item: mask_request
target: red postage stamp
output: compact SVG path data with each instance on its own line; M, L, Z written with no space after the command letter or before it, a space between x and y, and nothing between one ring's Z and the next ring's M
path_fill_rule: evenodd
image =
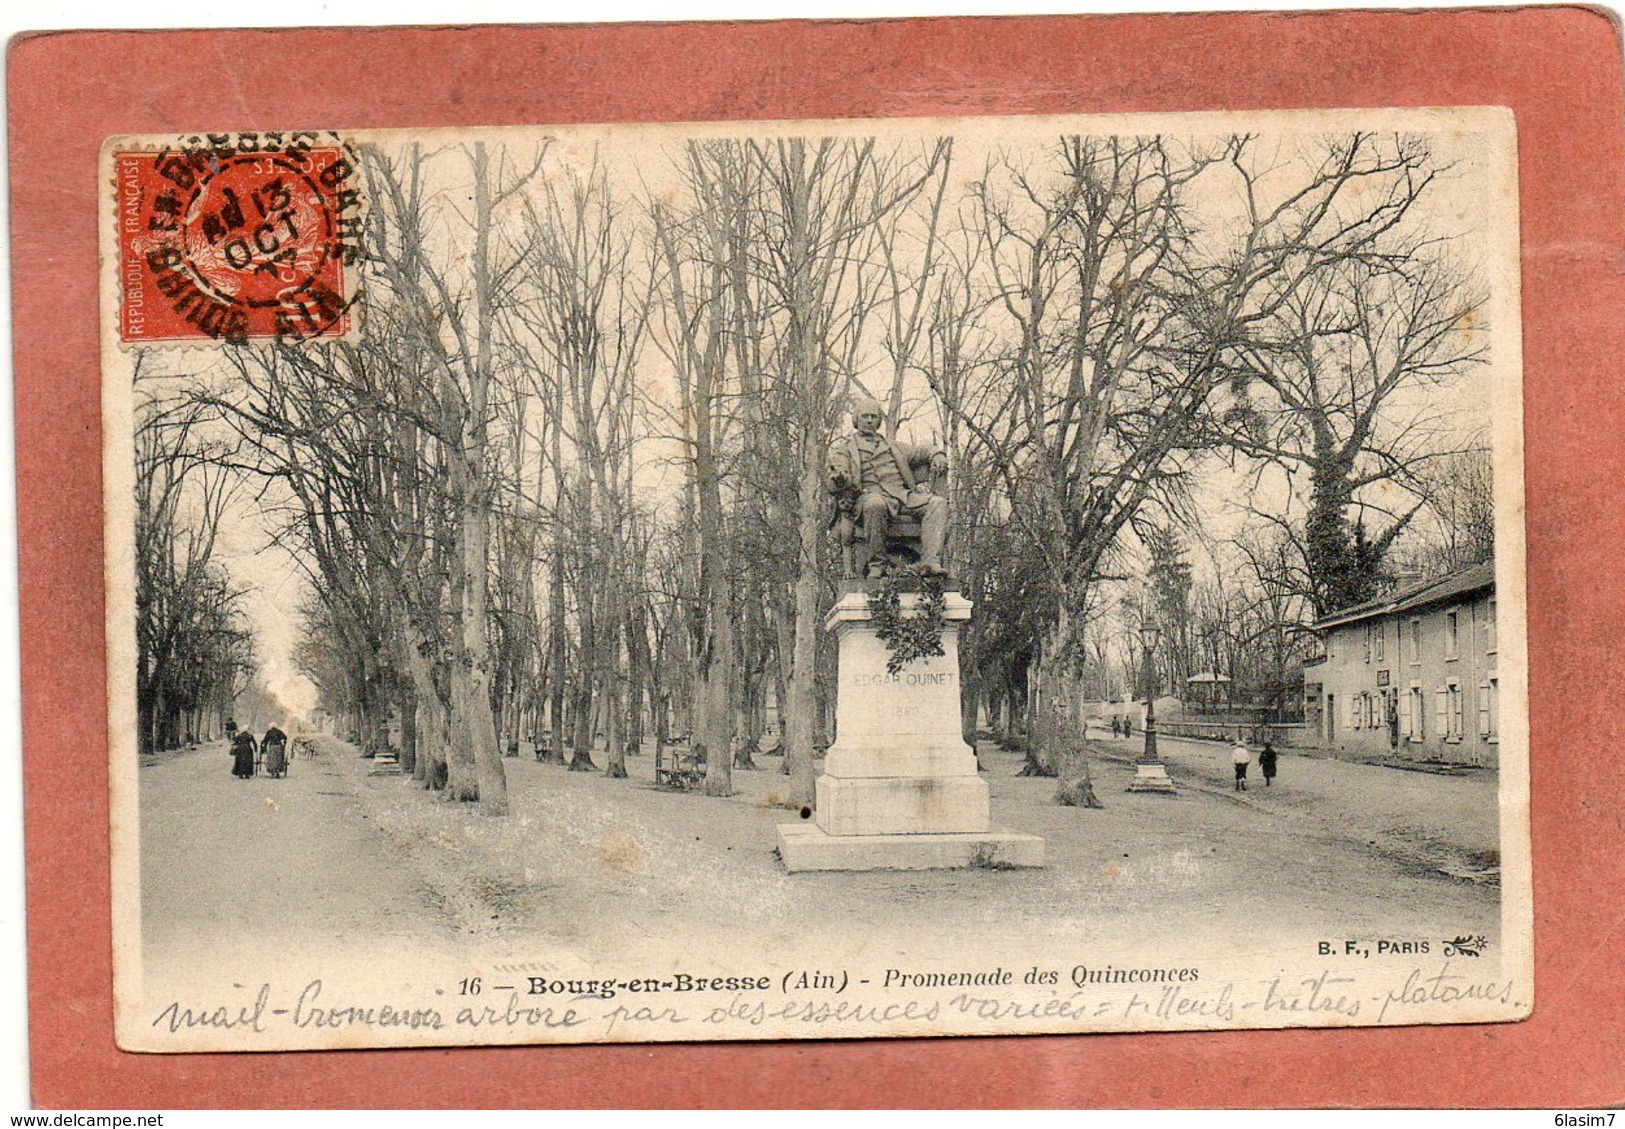
M342 338L354 327L362 206L355 155L334 134L300 133L213 134L175 139L172 144L120 145L113 154L118 223L118 329L121 344Z

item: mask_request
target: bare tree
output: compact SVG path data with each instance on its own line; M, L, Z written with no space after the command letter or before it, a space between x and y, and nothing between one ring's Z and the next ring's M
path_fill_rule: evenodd
M842 394L859 365L868 319L885 300L881 287L882 256L875 245L896 236L897 224L888 222L917 198L947 160L947 148L939 145L918 161L901 152L877 153L874 140L790 139L753 143L750 152L763 186L764 202L759 210L758 267L782 316L773 367L784 392L795 493L794 630L785 708L785 756L793 780L792 803L809 804L813 797L815 748L819 731L818 664L821 589L829 569L824 565L828 452L831 432L843 406ZM910 337L918 331L905 318L892 324ZM898 340L892 356L906 358ZM894 290L894 307L904 296Z
M549 180L528 206L529 252L526 261L527 297L512 309L541 365L550 371L559 431L556 471L562 493L565 439L573 456L570 521L578 537L577 625L580 633L572 769L592 768L593 700L605 732L608 775L624 778L626 744L641 687L624 685L623 648L629 662L638 646L627 638L639 585L633 534L633 410L637 400L636 378L650 302L631 270L632 245L619 215L606 170L595 155L587 169Z
M1453 446L1451 419L1438 398L1415 394L1453 380L1485 358L1486 337L1479 325L1486 292L1470 273L1446 259L1435 238L1405 222L1435 176L1429 152L1419 140L1362 136L1330 144L1323 167L1354 170L1384 186L1378 208L1325 201L1323 223L1367 226L1356 241L1335 243L1302 265L1300 276L1234 351L1227 440L1242 453L1307 477L1308 509L1300 527L1275 518L1297 542L1307 566L1308 595L1318 615L1374 598L1386 582L1384 558L1426 500L1425 468Z
M510 168L503 149L495 159L482 141L461 151L471 183L471 213L460 218L467 229L466 253L456 270L427 253L422 220L411 212L425 203L409 194L420 175L415 151L401 170L377 153L367 166L375 198L394 210L404 238L381 245L376 264L395 298L414 313L416 335L436 387L437 426L455 523L450 576L453 660L448 666L453 712L449 786L456 799L479 799L483 811L496 816L507 812L505 775L491 705L488 605L491 512L497 489L488 461L498 327L524 256L505 248L496 230L498 213L533 179L544 157L539 151L527 171Z
M726 432L728 335L733 323L730 262L734 233L753 191L737 144L691 142L683 148L682 166L690 199L687 214L678 217L662 200L653 202L651 216L661 266L658 345L677 375L682 440L686 450L696 549L692 654L695 658L693 743L706 757L705 794L719 796L732 792L733 691L736 670L735 611L732 562L723 501L722 439Z
M1401 541L1393 555L1394 570L1424 577L1444 575L1495 557L1495 517L1493 467L1489 448L1476 444L1462 450L1428 459L1415 472L1416 486L1426 500L1425 513L1409 526L1410 542Z
M1203 453L1232 440L1216 426L1227 406L1219 395L1262 379L1260 357L1292 310L1301 309L1335 272L1375 272L1431 173L1427 150L1411 139L1359 134L1325 139L1299 154L1261 153L1254 138L1236 137L1200 147L1165 138L1062 138L1046 168L1033 171L1004 160L991 167L973 195L989 274L983 317L1001 341L1001 357L976 388L938 386L938 392L999 479L1014 522L1040 555L1050 578L1048 624L1036 657L1033 770L1060 774L1063 799L1090 799L1077 709L1083 630L1095 612L1091 586L1108 575L1126 526L1160 514L1173 521L1188 511L1186 481ZM1367 302L1372 320L1357 334L1380 373L1440 364L1428 341L1450 340L1456 312L1436 309L1444 290L1426 285L1398 288L1396 275L1395 306ZM1412 312L1397 361L1389 313L1398 307ZM1233 202L1222 222L1201 224L1202 208L1222 194Z
M216 537L232 493L233 479L215 461L228 452L209 433L207 408L176 393L171 383L144 373L148 357L137 354L134 374L137 396L135 437L135 536L138 747L145 754L199 733L203 705L229 703L243 668L251 662L251 646L237 606L239 597L213 559Z
M1082 724L1078 709L1082 631L1090 616L1090 588L1122 529L1150 499L1173 489L1179 474L1170 457L1189 444L1215 378L1213 357L1191 348L1180 323L1178 263L1189 254L1180 191L1215 158L1183 152L1159 139L1071 138L1057 144L1053 169L1035 174L1006 162L989 170L973 198L989 276L986 315L1000 324L1002 357L976 390L938 383L937 390L1002 482L1012 518L1038 554L1050 583L1040 596L1051 617L1038 653L1031 770L1059 774L1067 801L1094 802L1081 751Z
M369 319L360 342L311 350L288 345L231 356L237 379L202 397L236 429L247 451L241 467L283 485L292 497L292 523L327 613L325 620L360 666L367 727L363 744L374 745L388 699L399 700L404 731L426 739L427 760L413 770L432 786L444 781L450 799L478 800L486 814L506 814L505 780L492 709L489 604L490 516L498 491L490 448L498 322L511 291L518 255L505 251L495 229L503 206L536 172L516 172L479 143L441 157L467 176L472 211L464 217L427 189L426 156L416 145L393 157L373 148L362 156L373 204ZM438 254L437 225L460 223L467 227L467 250L450 263Z

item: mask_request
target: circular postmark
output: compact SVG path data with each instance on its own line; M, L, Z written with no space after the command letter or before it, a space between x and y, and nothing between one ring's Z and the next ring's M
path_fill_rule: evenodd
M351 186L355 164L343 145L282 144L279 135L240 135L151 152L117 153L121 208L132 212L119 222L125 262L121 325L124 341L210 339L241 343L255 338L294 339L340 336L350 329L352 301L346 289L346 268L360 256L352 237L360 229L360 194Z
M323 267L336 252L336 216L314 179L285 158L239 157L225 163L218 171L202 180L181 221L182 252L202 287L220 301L257 308L277 307L321 277Z

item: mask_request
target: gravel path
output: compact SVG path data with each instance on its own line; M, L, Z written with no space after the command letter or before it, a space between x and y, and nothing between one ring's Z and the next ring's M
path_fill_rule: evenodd
M1045 837L1049 863L1043 870L786 874L775 856L776 826L798 818L780 804L788 783L771 756L759 771L735 771L736 795L722 800L652 786L652 756L630 757L627 781L519 759L506 759L512 814L501 820L427 794L406 777L385 774L337 740L324 739L320 760L296 761L287 780L235 780L223 745L164 758L141 772L145 944L151 970L184 969L232 947L254 946L270 956L334 947L352 958L411 951L508 952L627 962L676 945L691 960L729 963L741 951L838 955L856 945L966 953L1025 950L1129 957L1154 946L1177 953L1196 929L1204 951L1302 945L1323 937L1499 934L1498 889L1441 875L1436 855L1480 846L1447 816L1459 805L1495 799L1482 783L1287 756L1276 788L1239 797L1212 783L1218 750L1168 742L1179 797L1127 793L1132 757L1096 759L1095 780L1104 810L1064 808L1053 803L1054 781L1019 777L1020 757L994 749L983 750L997 825Z
M446 931L445 916L427 887L378 831L356 792L363 781L347 757L333 755L348 748L329 744L318 758L293 760L287 777L240 780L231 775L231 758L224 741L155 758L140 771L142 935L149 973L200 968L227 952L251 952L270 963L294 950L361 938L367 943L434 937Z
M1499 881L1500 841L1497 773L1483 769L1452 775L1342 760L1309 750L1279 749L1278 775L1273 786L1266 788L1255 759L1249 771L1248 792L1236 793L1229 745L1158 736L1159 754L1176 782L1294 822L1307 834L1323 834L1373 848L1402 864L1436 870L1450 877L1481 882ZM1100 756L1121 764L1131 764L1143 747L1143 734L1117 740L1097 733L1092 740Z

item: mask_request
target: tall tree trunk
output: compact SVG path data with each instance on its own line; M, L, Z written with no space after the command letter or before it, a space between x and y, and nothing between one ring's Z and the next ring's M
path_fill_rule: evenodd
M974 750L979 736L978 721L978 711L982 696L981 668L973 661L966 661L965 651L975 649L965 646L966 637L971 635L971 625L965 625L969 629L961 634L961 731L964 739Z
M479 797L479 784L474 748L475 738L469 727L468 679L462 667L468 660L462 651L466 638L466 626L461 622L468 609L465 572L468 559L460 517L451 565L450 591L454 607L454 629L450 644L453 649L445 666L446 733L448 741L445 756L446 778L445 799L461 802L477 801ZM454 475L454 497L467 499L467 483L455 480L461 476Z
M414 779L428 789L437 791L445 789L448 775L446 730L447 720L445 707L438 693L433 690L431 685L431 691L426 694L420 691L417 695L418 721L416 727L418 738L418 756L413 772Z
M483 143L474 144L475 238L473 257L475 292L476 347L460 454L465 479L459 527L463 564L462 660L454 667L453 677L462 681L461 693L483 814L500 816L508 814L506 778L490 703L490 663L488 633L488 584L490 496L487 467L488 397L493 368L492 334L495 315L491 257L492 203L487 154Z
M548 714L550 731L547 737L547 750L539 758L549 763L564 764L565 710L567 652L564 572L565 538L563 521L557 521L555 530L549 589L549 621L548 664L550 677ZM564 494L560 484L559 497Z
M643 703L647 700L651 717L655 707L657 690L653 665L648 654L647 619L641 600L627 617L625 630L629 672L626 712L626 755L637 756L641 750L646 731L646 717Z
M593 771L596 767L591 755L595 737L593 721L595 698L590 671L584 667L579 673L571 708L572 724L571 756L568 767L572 771Z
M788 601L779 593L775 593L771 608L775 641L775 708L777 727L777 751L782 758L781 773L792 775L792 763L788 753L788 728L789 670L793 662L794 644L794 613L793 590Z
M733 729L732 695L736 678L735 633L733 588L720 491L720 476L712 443L712 414L720 374L705 366L695 398L695 471L698 489L702 605L705 609L705 636L702 653L704 709L704 731L695 735L707 754L704 793L709 796L731 795L731 764Z
M818 516L825 486L825 462L816 443L809 442L801 471L798 526L799 564L794 589L795 604L794 636L785 723L787 770L792 779L790 797L792 804L805 807L814 804L816 779L815 749L820 730L817 678L817 654L819 623L817 560L822 524Z
M604 687L602 693L606 756L605 775L611 778L625 779L627 775L623 740L620 687L618 673L614 666L608 666L603 673Z
M735 730L740 734L738 750L734 758L734 767L749 770L758 769L754 756L760 752L760 744L763 728L763 671L747 664L741 691Z
M1080 709L1082 688L1078 674L1076 621L1070 610L1063 605L1043 644L1031 681L1037 692L1035 700L1029 702L1028 764L1022 775L1054 775L1057 779L1057 801L1068 806L1101 807L1093 789Z
M401 728L401 744L399 766L403 773L416 776L417 760L417 710L416 695L409 683L403 679L399 687L397 697Z
M710 796L732 795L731 774L733 719L731 703L736 673L734 654L734 627L730 611L719 615L713 624L709 642L711 653L705 680L705 728L704 747L708 758L703 792ZM727 603L726 596L719 593L715 605ZM727 581L723 577L719 586L726 591Z
M144 692L138 692L138 752L142 755L152 754L156 747L156 720L157 712L155 694L150 689Z

